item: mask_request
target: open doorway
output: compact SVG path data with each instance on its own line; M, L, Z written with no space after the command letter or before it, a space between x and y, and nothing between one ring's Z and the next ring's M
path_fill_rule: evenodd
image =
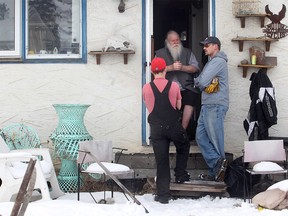
M199 63L199 66L202 67L202 48L199 43L201 41L208 35L209 27L208 28L209 12L209 0L153 0L153 32L151 44L152 46L152 59L154 56L155 51L163 47L167 32L170 30L173 30L179 33L183 46L191 49L195 55ZM197 124L197 120L199 115L200 109L200 100L194 110L195 110L194 114L187 129L187 132L191 141L195 139L195 133Z
M209 0L153 0L153 26L154 50L160 49L164 46L164 42L166 37L166 33L170 30L174 30L179 33L182 42L184 46L191 49L195 55L198 61L201 62L202 54L202 49L198 42L202 41L208 34L209 26L208 28L209 12Z

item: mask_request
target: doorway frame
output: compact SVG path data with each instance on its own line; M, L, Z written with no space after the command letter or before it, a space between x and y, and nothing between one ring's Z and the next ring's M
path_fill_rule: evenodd
M153 35L153 0L142 0L142 87L147 83L151 81L151 77L150 68L152 54L151 49L152 51L151 42L151 35ZM208 0L209 10L209 15L208 13L209 19L208 28L209 35L214 36L216 35L216 5L215 0ZM142 134L141 132L142 140L142 145L146 145L149 146L149 125L147 121L148 113L142 97Z

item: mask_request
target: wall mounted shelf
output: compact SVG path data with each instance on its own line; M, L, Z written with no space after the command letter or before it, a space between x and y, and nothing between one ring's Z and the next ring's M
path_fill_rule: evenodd
M244 64L239 64L238 67L242 67L243 69L243 78L246 78L247 74L248 68L264 68L269 69L267 68L272 68L275 66L271 65L260 65Z
M276 41L278 41L278 39L266 38L267 37L263 38L261 37L257 38L241 37L236 37L238 38L233 38L232 41L238 41L239 47L239 51L242 52L243 50L243 46L245 41L261 41L259 42L263 41L265 44L266 51L270 51L270 46L271 42Z
M128 64L128 55L131 54L135 54L135 51L109 51L105 52L101 51L91 51L87 54L91 55L95 55L96 57L96 63L99 65L101 61L101 55L110 54L114 55L117 54L123 55L124 60L124 64Z
M264 23L265 17L268 15L264 14L239 14L234 17L239 18L240 18L241 26L241 28L245 28L245 19L248 17L259 17L260 21L260 26L263 27L264 27Z
M248 68L254 68L265 69L266 72L269 68L272 68L277 65L277 57L269 57L265 56L265 60L264 60L263 64L259 64L260 62L256 61L256 65L252 64L238 64L238 67L242 67L243 73L243 77L244 79L247 75ZM255 42L253 41L259 42L263 41L265 44L266 51L270 51L270 46L271 42L276 41L278 41L278 39L274 39L265 37L255 37L257 38L249 37L241 37L237 36L237 37L232 39L232 41L238 41L239 49L240 52L244 51L243 50L244 42L246 41L250 41ZM238 14L234 16L240 19L241 23L241 28L245 28L245 19L251 17L257 17L260 19L260 23L261 27L264 27L264 23L266 15L268 14Z

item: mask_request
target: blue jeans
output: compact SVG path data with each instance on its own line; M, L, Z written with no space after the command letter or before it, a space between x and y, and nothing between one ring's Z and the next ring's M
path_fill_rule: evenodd
M208 176L209 175L214 177L216 174L216 169L217 161L221 158L225 158L224 145L224 119L228 108L224 106L220 105L202 105L201 108L200 114L196 131L196 141L209 168Z

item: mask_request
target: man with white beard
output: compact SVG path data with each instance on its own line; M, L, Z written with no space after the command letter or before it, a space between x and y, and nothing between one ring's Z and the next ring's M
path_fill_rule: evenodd
M167 36L165 42L165 47L156 51L156 57L162 57L166 62L167 67L166 68L167 71L166 78L171 81L177 82L180 88L181 92L183 108L182 125L184 129L187 129L189 123L193 113L194 107L200 97L200 95L194 87L193 82L194 78L193 74L200 71L197 59L190 49L183 47L178 33L172 30L167 33Z

